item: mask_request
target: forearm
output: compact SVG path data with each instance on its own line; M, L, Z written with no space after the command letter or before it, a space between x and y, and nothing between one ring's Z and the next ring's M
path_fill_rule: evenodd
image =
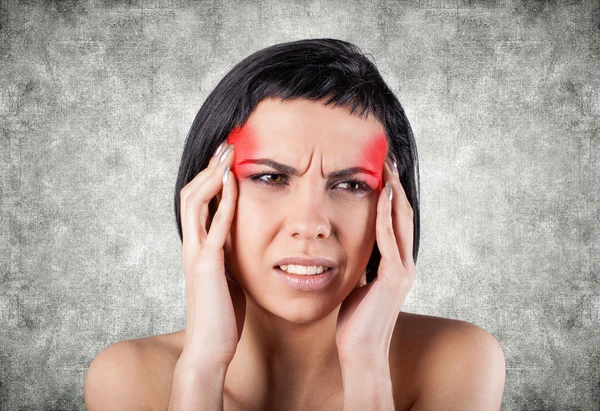
M228 368L224 366L210 366L204 367L192 366L191 364L177 363L174 372L169 406L167 411L223 411L223 396L225 377Z
M394 411L394 404L390 370L388 361L382 360L380 361L365 362L363 366L357 364L347 365L342 364L342 373L344 390L343 401L343 411L357 411L361 410L384 411Z

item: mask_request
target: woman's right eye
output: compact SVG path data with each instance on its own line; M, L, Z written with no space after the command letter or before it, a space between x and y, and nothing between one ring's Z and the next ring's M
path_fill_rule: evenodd
M272 176L280 177L283 179L288 178L283 174L263 173L261 174L257 174L250 176L251 181L256 181L260 183L265 184L269 186L278 186L283 185L279 182L272 182L262 179L262 177L267 176L273 177Z

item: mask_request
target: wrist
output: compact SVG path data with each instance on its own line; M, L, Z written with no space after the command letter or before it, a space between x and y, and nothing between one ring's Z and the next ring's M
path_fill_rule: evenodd
M342 365L342 375L344 396L343 411L365 410L363 409L378 410L394 410L393 391L389 362L380 359L379 361L355 361L351 363L346 363Z
M168 410L173 411L206 410L223 411L223 397L225 378L227 367L220 365L207 363L201 366L199 363L192 363L184 361L178 361L175 367L173 377L170 400Z
M174 371L176 373L180 373L184 375L188 375L194 378L200 378L205 375L218 378L222 377L224 379L230 362L224 361L218 361L211 358L192 356L186 355L185 350L180 356L176 364Z
M188 368L205 369L215 371L227 370L234 356L234 353L224 353L221 351L208 348L208 345L202 342L196 341L194 342L186 343L178 359L177 364L183 367ZM199 347L204 347L203 349L199 349Z
M379 359L377 360L364 361L355 360L351 362L341 362L342 378L352 378L361 374L378 380L390 380L390 368L388 360Z
M389 355L383 354L367 353L369 354L355 352L352 356L340 356L339 359L342 370L345 369L376 369L389 368Z
M191 367L182 365L177 365L174 372L174 381L177 380L181 388L183 389L192 391L200 387L209 391L222 390L224 386L226 371L221 368L209 369L199 369L195 367Z

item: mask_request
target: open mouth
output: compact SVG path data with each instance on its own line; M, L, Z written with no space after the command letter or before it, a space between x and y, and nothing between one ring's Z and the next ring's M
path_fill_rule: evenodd
M300 269L299 266L289 267L291 266L276 266L275 268L284 272L291 275L304 276L317 276L322 275L333 269L330 267L316 267L309 268L305 267Z
M274 271L281 280L288 286L293 289L306 292L313 291L323 291L327 289L337 276L337 269L328 267L328 269L318 274L295 274L289 273L281 269L280 266L275 266Z

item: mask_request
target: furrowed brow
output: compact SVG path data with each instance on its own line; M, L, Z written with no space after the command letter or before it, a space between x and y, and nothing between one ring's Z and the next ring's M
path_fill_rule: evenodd
M254 164L262 164L270 167L281 173L297 176L299 175L299 171L293 167L268 159L262 158L264 159L247 159L239 163L240 165L249 163ZM357 166L333 172L328 175L329 178L333 179L350 177L351 176L362 173L376 177L378 175L372 170Z

